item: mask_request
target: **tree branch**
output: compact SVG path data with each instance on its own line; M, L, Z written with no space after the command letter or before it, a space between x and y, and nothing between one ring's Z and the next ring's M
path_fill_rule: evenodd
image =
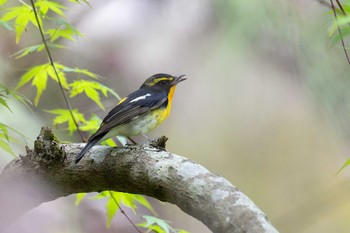
M34 150L27 149L26 154L8 164L0 175L0 232L6 228L27 211L45 202L51 201L61 197L80 192L98 192L106 190L142 194L175 204L185 212L200 220L214 232L220 233L227 232L278 232L267 219L266 215L244 194L225 179L211 173L205 168L186 158L160 150L159 147L165 146L166 137L162 137L147 145L116 148L97 146L92 149L79 164L74 164L74 157L82 148L84 144L59 144L49 128L43 128L34 145Z

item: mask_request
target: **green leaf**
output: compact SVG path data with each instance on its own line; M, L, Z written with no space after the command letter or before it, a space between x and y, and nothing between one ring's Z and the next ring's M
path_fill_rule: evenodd
M7 30L11 31L15 31L15 29L8 23L2 20L0 20L0 25L1 25L7 29Z
M68 0L71 2L81 4L82 1L84 3L87 4L91 9L92 7L87 0Z
M6 125L2 123L0 123L0 130L3 131L5 137L7 141L11 141L15 142L18 141L8 135L8 130L10 130L19 135L25 140L25 139L29 139L29 138L25 136L25 135L11 127Z
M17 59L23 57L36 51L37 51L40 46L42 46L42 44L38 44L40 45L35 45L28 47L25 48L20 50L12 55L10 56L15 56L16 58Z
M348 159L347 160L344 164L338 171L336 174L338 174L346 167L350 165L350 158Z
M85 121L84 123L83 121L83 125L80 126L80 130L85 131L87 131L93 133L99 128L101 121L101 120L98 116L97 117L94 113L90 119Z
M156 213L148 201L142 195L125 193L121 192L115 192L111 191L111 192L118 203L121 203L132 210L136 216L137 212L137 204L141 204L142 205L148 209L154 214L156 214Z
M190 232L180 229L176 229L172 228L166 220L160 219L156 217L152 216L144 215L143 217L145 220L145 222L137 225L148 229L147 233L148 232L153 231L157 233L168 233L172 232L177 233L188 233Z
M25 84L32 80L32 85L37 87L37 92L34 103L36 105L38 104L40 97L42 93L46 88L48 74L47 76L47 67L51 67L50 66L49 64L42 64L44 65L40 65L33 67L24 74L22 76L16 88L16 90Z
M34 67L33 67L27 71L27 72L23 74L20 80L15 89L16 90L17 90L24 85L33 79L33 77L43 69L43 66L49 65L47 64L43 64L45 65L38 65Z
M28 12L25 12L24 14L18 15L15 21L16 37L16 41L17 45L20 39L22 34L26 28L27 25L29 21L29 17Z
M103 191L99 193L98 194L91 198L88 199L98 199L96 200L100 199L103 199L109 197L110 197L110 195L109 191Z
M103 105L100 100L100 97L98 91L97 91L93 88L87 88L84 90L87 96L92 100L103 110L105 110L104 106Z
M77 193L76 196L75 205L78 206L85 197L87 194L88 193Z
M50 39L50 42L53 42L60 38L64 38L75 42L76 41L75 37L84 36L76 29L67 22L61 19L59 20L57 20L58 26L58 28L52 28L44 32L44 34L49 35Z
M5 151L14 156L16 156L15 155L11 148L9 144L10 141L16 141L11 137L9 136L8 131L8 126L4 124L0 123L0 148L1 148Z
M5 100L4 99L0 97L0 104L7 108L11 113L12 111Z
M339 14L341 15L338 15L336 20L334 20L333 24L329 27L328 32L329 37L332 37L337 31L338 33L338 26L342 30L348 27L350 23L350 15L345 15ZM345 28L343 27L346 26Z
M15 156L15 155L10 146L8 142L4 140L0 139L0 148L12 155Z
M15 56L16 59L26 56L35 52L39 52L45 49L45 45L41 43L42 44L35 45L28 47L25 48L20 50L10 56ZM54 48L52 49L59 48L65 48L64 46L57 44L51 43L49 43L47 44L49 48Z
M23 141L24 140L29 138L25 136L21 133L11 127L8 126L2 123L0 123L0 148L7 152L13 156L16 157L16 156L12 150L9 143L12 142L18 143L18 140L17 140L9 135L9 130L10 130L15 133L22 137ZM1 83L0 85L1 87Z
M141 195L125 193L120 192L108 191L104 191L91 198L94 199L100 199L107 198L106 209L107 217L106 226L109 228L112 220L119 208L118 206L123 205L131 209L135 213L133 214L137 214L137 205L138 203L144 206L154 213L156 213L155 212L148 201L142 196Z
M7 11L0 20L3 22L9 22L7 21L15 20L16 41L16 43L18 43L22 35L22 34L26 28L28 23L31 22L34 26L38 27L36 20L32 7L27 4L21 1L22 5L20 6L4 9ZM39 17L39 22L41 22L40 18Z
M32 104L24 95L20 94L13 90L11 90L4 85L2 84L0 84L0 96L11 95L18 101L27 106L27 108L29 104ZM5 94L1 94L1 92L3 93ZM11 111L10 108L9 110Z
M37 89L37 93L34 102L35 106L39 105L38 104L43 91L46 89L47 84L47 80L48 74L47 76L46 68L50 66L48 66L44 68L33 77L32 84L34 87L35 85Z
M27 108L31 110L29 106L29 105L33 105L33 103L25 96L21 94L14 91L12 94L15 99L26 106Z
M0 0L0 6L4 5L7 1L8 0Z
M143 217L145 220L145 222L138 224L139 226L153 230L158 233L170 233L172 229L168 222L162 219L157 218L153 216L144 215ZM156 227L157 226L159 227Z
M105 145L113 147L117 146L117 145L112 138L110 138L106 140L101 143L101 145Z
M140 204L145 207L153 213L151 214L157 215L155 211L151 205L145 197L141 195L133 194L132 194L134 201Z
M106 209L107 220L106 221L106 227L109 228L111 224L111 222L113 218L117 212L119 208L119 206L118 208L119 203L115 195L117 192L109 191L104 191L98 194L94 197L91 199L102 199L107 198Z
M64 88L69 90L69 86L66 79L65 74L62 70L63 70L65 66L60 64L56 62L54 62L54 65L61 83ZM54 67L51 66L47 68L47 72L50 77L57 82L58 82L57 76L55 72Z
M66 67L62 70L65 72L72 72L80 74L83 74L89 77L96 79L98 78L98 75L91 72L86 69L72 68Z
M34 103L37 106L41 96L47 85L47 81L48 77L49 77L57 82L58 82L58 80L55 72L51 64L47 63L46 64L38 65L30 69L25 73L22 76L16 88L16 90L27 83L31 81L33 86L36 86L37 90L37 93L35 98ZM64 88L69 89L69 86L66 79L64 72L61 71L64 67L64 66L58 63L54 63L56 69L62 85Z
M190 233L188 231L181 229L176 229L174 230L178 233Z
M65 29L50 29L44 34L48 34L50 37L50 42L54 42L55 41L59 38L61 37L69 40L74 42L76 41L73 36L75 35L69 30Z
M72 118L71 113L69 109L54 109L52 110L47 110L45 111L56 115L58 115L54 118L53 122L54 126L67 123L68 125L68 129L71 135L74 131L78 130L77 129L73 119ZM72 113L74 117L78 124L85 121L84 115L77 110L78 109L72 109Z
M118 202L119 201L115 198L114 197L113 199L114 195L112 191L106 205L107 220L106 224L107 228L109 228L111 224L111 222L113 218L117 212L119 208L119 207L116 202L116 201Z
M133 198L134 194L131 194L119 192L113 192L113 196L114 196L118 203L121 203L132 210L135 215L137 214L137 206L135 200L134 196Z
M77 80L70 84L71 89L70 96L71 98L84 92L87 96L88 97L96 103L101 109L105 110L105 109L100 99L100 95L98 91L102 92L106 97L107 95L107 91L109 91L109 88L107 88L99 83L94 81L81 80Z
M101 119L97 116L94 113L90 119L85 121L80 127L80 130L85 131L89 131L87 132L94 133L99 128L101 123ZM113 147L117 146L117 145L112 138L110 138L100 143L103 145L107 145ZM124 146L127 141L126 138L121 136L117 136L117 138Z
M2 132L2 133L0 132L3 137L4 135L4 138L8 141L9 141L8 130L8 126L4 124L0 123L0 129Z
M339 33L334 34L332 37L331 44L334 45L338 43L341 39L346 37L348 36L350 32L350 28L349 27L346 27L342 28L342 35L341 37Z
M36 2L35 5L36 8L39 8L41 14L46 15L48 11L49 10L51 10L53 12L54 12L62 17L66 17L64 13L61 11L68 8L57 2L50 1L46 0L40 0Z

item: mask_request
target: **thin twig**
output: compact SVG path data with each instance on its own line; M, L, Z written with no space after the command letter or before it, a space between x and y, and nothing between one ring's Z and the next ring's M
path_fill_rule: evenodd
M336 0L338 6L341 11L345 16L346 14L346 13L342 5L339 1L340 0Z
M333 13L337 24L338 31L340 36L342 46L347 60L350 65L350 59L347 52L343 38L342 32L339 25L337 16L336 9L334 5L333 0L330 0L332 11L333 9ZM341 9L345 10L342 8L341 8Z
M69 110L70 114L75 125L82 141L84 141L84 138L76 120L73 114L72 109L65 94L61 81L56 68L50 51L45 38L42 27L39 20L37 11L35 7L34 0L30 0L34 13L36 21L38 25L38 29L39 29L43 44L44 44L48 57L50 64L51 65L53 69L59 85L59 87L64 98L66 105Z
M120 210L121 212L129 222L136 230L139 233L143 233L140 230L135 224L128 216L125 212L121 207L115 198L112 192L111 191L107 191L111 194L110 195Z
M77 122L73 114L72 109L66 96L59 76L57 70L53 61L53 59L45 38L42 27L39 20L37 12L35 7L34 0L30 0L34 13L36 21L38 25L38 28L48 56L50 63L53 68L55 74L58 81L59 87L64 98L66 105L69 110L70 114L75 125L80 136L82 141L84 141L84 138L81 131L80 130ZM118 207L121 211L121 212L130 223L137 231L138 233L142 233L133 222L127 215L116 200L111 191L109 191L110 194L113 199Z

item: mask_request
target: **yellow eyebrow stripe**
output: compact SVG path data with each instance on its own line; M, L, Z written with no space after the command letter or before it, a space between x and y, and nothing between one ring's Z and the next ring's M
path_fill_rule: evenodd
M161 81L173 80L173 78L172 77L166 78L168 77L161 77L163 78L158 78L152 81L149 85L152 86Z

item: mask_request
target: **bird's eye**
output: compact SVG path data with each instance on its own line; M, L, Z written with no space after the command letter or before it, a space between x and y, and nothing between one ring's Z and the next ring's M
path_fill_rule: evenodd
M164 80L159 83L162 85L166 85L167 83L168 82Z

